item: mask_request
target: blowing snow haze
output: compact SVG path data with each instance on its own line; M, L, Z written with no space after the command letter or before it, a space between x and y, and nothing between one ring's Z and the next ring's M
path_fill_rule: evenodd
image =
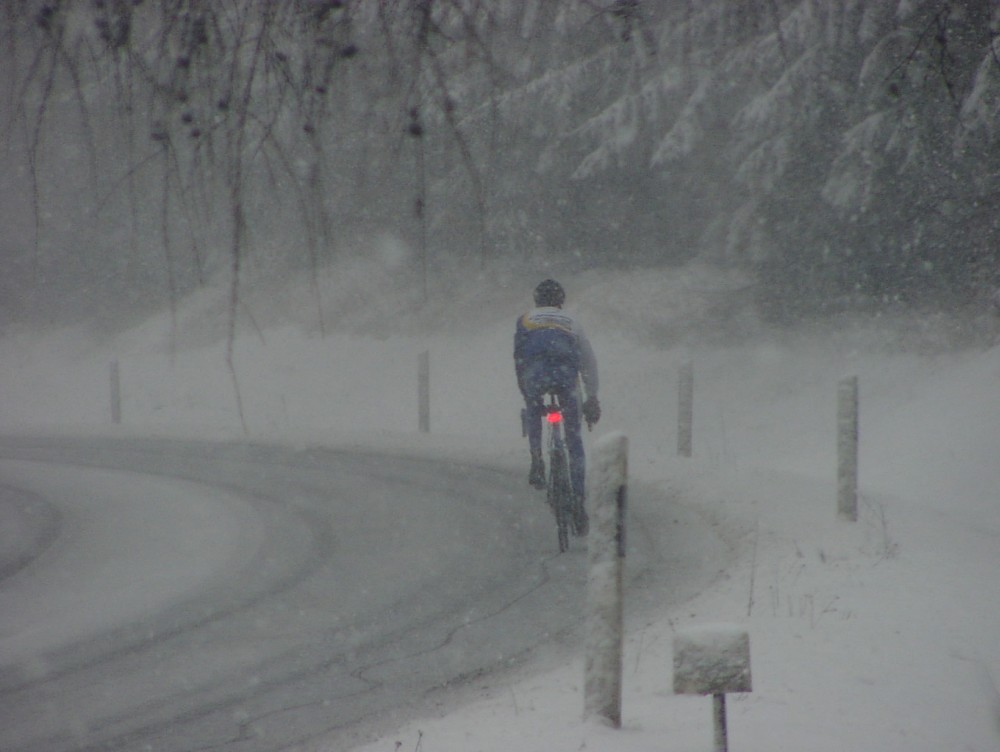
M745 622L752 630L755 692L730 706L740 748L924 750L995 748L997 729L997 373L999 318L986 302L1000 285L1000 4L991 0L490 0L235 0L227 3L21 0L0 11L0 643L0 747L18 752L93 749L344 749L525 750L687 751L708 742L705 709L671 697L668 649L675 627L704 620ZM603 427L628 431L631 455L627 719L624 733L581 726L575 634L586 544L557 555L551 515L525 480L529 468L511 356L514 321L544 277L560 279L601 360ZM856 527L834 526L830 504L833 387L845 371L860 375L863 509ZM693 458L676 459L674 375L692 361L697 387ZM417 432L416 364L429 352L431 433Z

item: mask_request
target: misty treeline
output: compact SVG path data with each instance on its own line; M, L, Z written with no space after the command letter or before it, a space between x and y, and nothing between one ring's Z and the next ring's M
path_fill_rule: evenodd
M402 274L417 306L450 267L534 266L560 269L634 265L667 267L695 259L749 272L761 310L776 320L885 305L951 308L978 300L998 279L1000 203L1000 2L993 0L231 0L4 0L0 10L0 107L3 136L0 303L4 317L114 314L165 305L209 280L228 280L235 308L241 285L319 269L371 250L370 238L389 233L410 250Z

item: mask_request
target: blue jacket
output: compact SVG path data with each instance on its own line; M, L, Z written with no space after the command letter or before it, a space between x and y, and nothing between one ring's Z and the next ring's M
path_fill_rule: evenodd
M514 358L518 384L523 394L525 390L524 380L529 371L535 372L539 368L552 371L563 370L571 373L574 385L578 373L582 379L586 395L597 397L599 383L596 359L590 343L582 328L571 315L556 307L536 307L518 318L514 340Z

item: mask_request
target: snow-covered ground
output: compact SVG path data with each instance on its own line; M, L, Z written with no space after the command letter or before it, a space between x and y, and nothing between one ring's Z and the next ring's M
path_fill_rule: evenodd
M629 436L631 478L662 490L664 504L685 505L708 521L733 552L712 585L686 602L665 602L656 614L627 612L622 730L583 720L583 657L580 651L559 666L482 678L442 705L440 714L382 730L355 752L577 752L684 752L711 748L711 699L673 695L673 637L679 630L722 622L747 628L751 642L753 692L728 698L731 750L982 750L1000 749L1000 398L1000 348L913 348L892 335L864 327L821 334L748 332L741 342L728 344L671 335L658 299L656 274L564 279L601 360L603 420L588 442L613 429ZM70 328L45 334L9 330L0 341L0 424L6 434L30 431L156 433L215 438L422 448L527 470L510 357L514 315L529 299L528 287L442 314L438 326L401 326L369 336L317 332L255 312L256 326L242 320L234 355L247 432L241 426L222 341L207 335L204 302L182 308L174 338L168 318L151 321L109 341ZM836 389L844 375L858 375L860 390L860 517L854 524L836 516ZM694 457L676 456L677 370L688 361L695 365ZM431 365L431 434L417 433L417 360L427 350ZM109 375L114 360L121 376L122 425L111 426Z

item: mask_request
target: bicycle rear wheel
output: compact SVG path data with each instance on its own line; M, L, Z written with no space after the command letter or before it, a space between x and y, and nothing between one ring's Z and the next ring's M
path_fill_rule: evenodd
M568 550L569 544L569 532L572 519L572 495L566 458L563 451L555 450L550 453L550 464L547 488L547 500L553 511L556 519L559 551L564 552Z

